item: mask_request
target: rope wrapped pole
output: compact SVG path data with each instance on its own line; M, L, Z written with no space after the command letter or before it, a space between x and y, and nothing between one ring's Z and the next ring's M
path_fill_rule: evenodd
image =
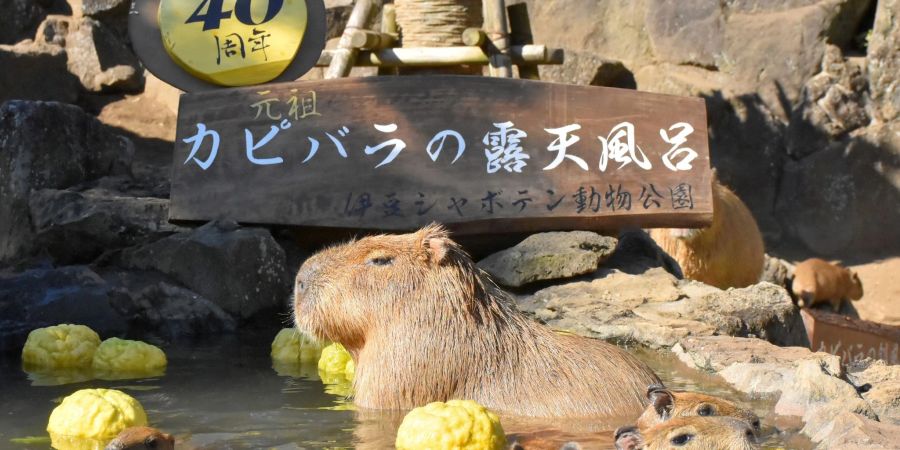
M492 77L499 77L512 78L512 64L509 55L509 49L511 45L507 22L505 0L483 0L484 22L484 29L492 44L490 59L490 73Z
M356 31L362 31L367 28L371 19L374 6L373 0L356 0L354 7L345 29L325 75L326 79L342 78L348 76L352 67L352 63L356 58L360 49L353 47L353 37Z

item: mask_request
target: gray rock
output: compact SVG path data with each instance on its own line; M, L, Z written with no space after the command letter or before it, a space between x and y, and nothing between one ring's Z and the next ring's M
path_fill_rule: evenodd
M789 289L789 285L790 281L793 277L794 269L794 265L784 260L766 254L765 256L763 272L760 279L761 282L768 282Z
M28 39L33 38L36 29L47 13L38 3L33 0L0 0L0 40L0 44L14 44L24 39Z
M29 203L31 221L39 247L46 250L55 260L63 264L84 263L91 262L103 252L156 240L174 232L176 228L167 222L168 199L127 196L119 193L96 189L80 192L65 190L44 189L32 193Z
M66 50L68 54L68 70L79 78L83 87L90 92L139 92L143 86L143 72L137 59L124 39L110 27L88 17L84 17L73 22L72 28L66 38Z
M880 421L900 425L900 365L889 365L881 360L868 359L863 361L855 361L850 364L847 370L847 378L855 386L877 415Z
M81 11L84 16L92 17L94 18L112 14L127 14L130 2L126 0L82 0L81 5Z
M29 41L24 41L16 45L0 45L0 82L0 102L13 99L26 100L50 100L71 103L77 99L79 90L78 79L67 71L67 58L65 50L57 45L51 45Z
M614 269L628 274L639 275L653 268L662 268L681 280L684 276L678 263L669 255L643 230L630 230L620 233L617 246L612 255L607 261L603 263L603 267L610 270Z
M884 168L889 167L900 167L900 123L876 124L859 131L858 137L849 142L838 142L801 160L787 164L782 179L781 195L776 207L787 229L811 250L822 255L831 255L852 248L856 251L883 251L900 248L900 208L887 206L900 204L900 172Z
M879 0L873 29L868 44L867 65L869 80L875 115L884 122L889 122L900 116L900 54L897 50L900 46L900 29L897 25L900 21L900 0Z
M499 284L510 287L519 287L532 282L568 278L593 272L611 255L617 244L617 239L585 231L540 233L530 236L514 247L491 255L479 262L478 267L489 273Z
M654 52L661 61L676 64L694 65L706 67L716 67L721 63L717 60L722 58L725 38L725 19L724 3L701 0L684 0L677 2L662 0L650 0L646 22L647 30Z
M117 262L120 266L133 269L158 271L211 301L236 318L249 319L258 313L286 309L292 277L286 271L285 254L267 230L251 228L241 228L232 222L211 222L188 233L179 233L149 244L123 250Z
M125 322L112 306L120 294L92 270L84 266L72 266L55 269L36 269L17 274L0 274L0 353L20 351L29 332L36 328L66 323L87 325L103 336L115 336L125 332L127 327Z
M169 341L195 337L211 336L233 332L236 328L236 321L214 303L191 291L165 282L159 282L142 289L130 295L127 300L117 302L114 307L129 322L129 334L144 338L151 337Z
M830 142L858 128L868 125L870 120L866 110L867 81L860 67L844 59L839 47L832 45L827 45L820 72L809 80L804 87L800 103L795 107L787 133L787 153L796 158L802 158L825 147Z
M31 191L46 188L60 189L108 175L128 173L133 155L133 148L130 140L113 133L96 119L75 106L51 102L9 101L0 106L0 264L8 263L29 255L35 249L28 204Z
M65 39L69 32L73 20L69 16L55 15L50 15L42 22L38 28L35 38L35 42L55 45L65 47Z
M601 271L598 275L603 276L588 282L574 282L541 290L530 296L524 296L519 299L519 308L553 327L603 339L625 342L636 342L652 348L671 347L688 336L707 336L721 334L739 336L758 336L782 345L807 344L805 332L798 312L784 289L764 282L747 288L724 291L696 282L680 281L662 269L656 268L639 275L631 275L616 271Z
M689 367L712 373L720 372L735 364L750 363L765 365L780 366L793 370L800 362L811 360L831 371L840 371L840 357L822 352L813 352L804 347L780 347L766 341L759 339L722 336L700 336L684 338L672 350L679 359Z
M817 444L816 449L896 449L900 438L900 426L874 420L865 414L867 406L860 400L847 402L833 401L823 405L810 409L803 419L805 424L801 431Z

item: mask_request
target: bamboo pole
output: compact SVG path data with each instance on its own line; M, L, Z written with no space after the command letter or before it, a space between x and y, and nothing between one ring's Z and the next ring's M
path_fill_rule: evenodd
M462 35L462 39L463 43L467 46L483 47L487 41L487 37L485 33L482 29L478 28L469 28L464 31Z
M373 0L356 0L354 7L340 41L326 72L325 79L329 79L340 78L348 76L352 67L352 63L358 55L359 49L353 47L352 37L355 31L367 29L372 16L373 6Z
M455 66L464 64L473 65L490 65L490 57L480 47L422 47L418 48L393 48L374 51L360 51L354 65L361 66L398 67L403 66L434 67ZM559 49L549 49L543 45L527 45L523 46L512 46L509 50L509 55L511 62L520 65L558 65L563 63L563 52ZM318 62L317 66L329 66L338 51L334 50L324 50Z
M484 24L484 28L492 44L490 59L490 74L494 77L503 77L507 78L512 77L512 63L509 55L510 41L508 30L506 11L505 0L483 0Z
M367 49L378 50L393 47L396 42L393 36L389 34L366 30L354 30L351 35L351 44L354 48L361 49Z

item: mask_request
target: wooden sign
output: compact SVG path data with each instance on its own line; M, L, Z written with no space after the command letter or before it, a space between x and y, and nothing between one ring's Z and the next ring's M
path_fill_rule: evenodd
M842 362L846 363L867 358L881 359L890 364L900 364L900 327L892 326L853 318L817 309L803 308L800 313L809 338L810 346L813 351L830 353L841 357Z
M271 85L183 95L180 104L169 218L181 221L203 221L222 217L248 223L396 230L412 229L434 221L451 225L460 232L529 231L552 229L612 229L625 226L699 227L709 224L712 215L711 180L704 100L610 88L574 86L522 80L472 77L433 76L348 79Z
M324 49L326 26L324 0L134 0L131 5L129 20L129 33L136 53L147 68L160 79L187 92L192 92L234 86L245 86L275 81L295 81L315 65Z

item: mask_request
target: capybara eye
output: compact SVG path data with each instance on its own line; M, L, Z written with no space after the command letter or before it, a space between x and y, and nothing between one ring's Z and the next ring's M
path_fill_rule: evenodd
M755 419L751 424L754 429L756 430L760 430L761 428L761 424L759 419Z
M705 404L701 405L697 412L698 416L713 416L715 412L713 407L711 405Z
M675 446L682 446L690 442L693 438L693 434L680 434L670 440L671 444Z
M153 449L157 448L157 444L158 444L157 440L155 436L150 436L145 439L144 443L145 447L149 449Z
M385 266L389 265L393 263L393 257L387 256L380 256L370 259L368 262L369 265L378 266Z

